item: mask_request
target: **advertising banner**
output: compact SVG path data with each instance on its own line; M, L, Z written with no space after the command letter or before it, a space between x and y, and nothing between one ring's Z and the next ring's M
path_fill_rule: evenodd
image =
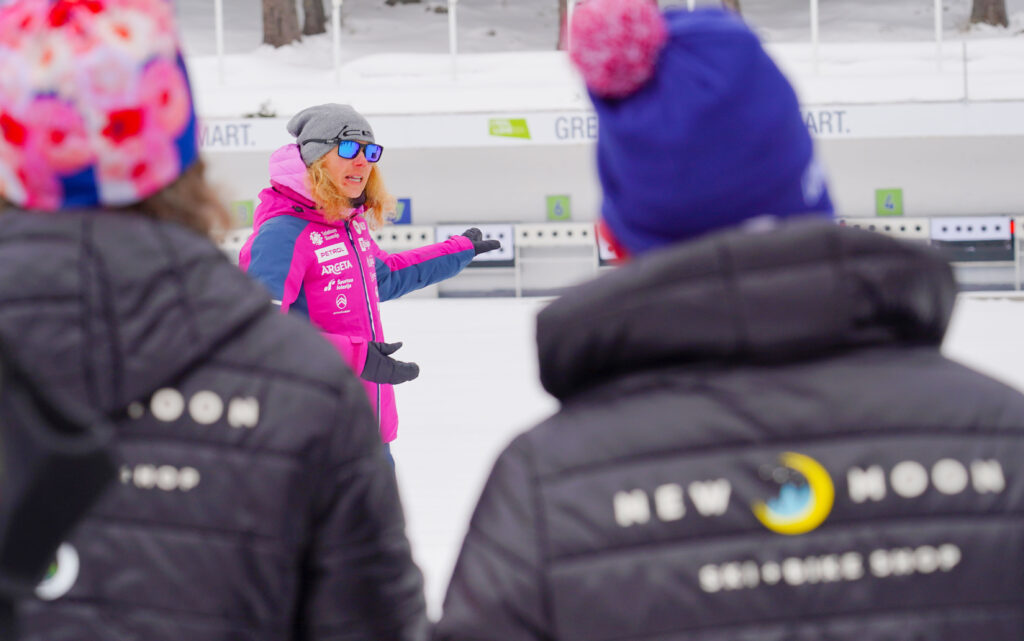
M445 148L591 144L597 139L598 121L593 111L383 115L368 114L378 140L388 149ZM928 103L804 107L803 119L810 133L818 139L858 139L1024 135L1024 101L1000 102ZM287 118L254 118L250 119L206 119L200 127L200 142L205 152L271 151L294 140L286 131Z

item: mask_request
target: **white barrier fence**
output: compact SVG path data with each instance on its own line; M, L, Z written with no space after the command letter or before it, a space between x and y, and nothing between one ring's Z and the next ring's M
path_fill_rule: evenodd
M615 262L610 247L598 236L594 223L578 222L550 222L526 224L507 223L489 224L455 223L432 226L392 225L374 233L379 247L390 253L412 249L443 240L472 226L481 229L485 239L499 239L503 249L478 256L460 278L483 283L458 289L448 294L470 293L475 294L507 290L515 296L552 294L565 287L587 280ZM1024 222L1024 217L995 216L894 218L839 218L836 223L937 247L947 256L960 275L979 269L1004 270L1012 275L1000 280L1003 287L1011 280L1014 291L1021 290L1024 268L1021 258L1024 251L1024 238L1015 232ZM220 247L234 260L250 233L249 228L229 231Z

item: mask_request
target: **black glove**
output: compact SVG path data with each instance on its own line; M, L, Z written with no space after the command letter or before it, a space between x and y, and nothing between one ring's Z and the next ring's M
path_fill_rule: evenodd
M501 243L497 240L483 240L483 233L477 228L471 228L460 234L466 237L472 242L475 253L477 255L501 248Z
M417 378L419 374L419 368L417 364L399 361L389 357L402 346L403 342L389 343L370 341L368 345L368 349L364 367L360 377L366 380L381 384L400 384Z

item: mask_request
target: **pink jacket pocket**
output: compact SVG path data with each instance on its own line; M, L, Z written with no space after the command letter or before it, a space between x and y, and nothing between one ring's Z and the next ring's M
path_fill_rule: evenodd
M362 337L329 333L325 332L321 334L330 341L356 374L359 375L362 371L365 365L368 347L366 339Z

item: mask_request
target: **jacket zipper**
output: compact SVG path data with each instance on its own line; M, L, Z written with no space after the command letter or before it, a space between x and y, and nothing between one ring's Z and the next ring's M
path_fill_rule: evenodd
M368 316L370 323L371 339L376 342L375 320L368 292L368 286L363 264L363 256L359 253L357 244L352 235L350 225L350 220L345 220L345 226L346 232L359 268L364 296L364 300L367 307ZM381 399L380 384L376 384L377 395L376 402L376 412L378 419L380 423L381 403Z

